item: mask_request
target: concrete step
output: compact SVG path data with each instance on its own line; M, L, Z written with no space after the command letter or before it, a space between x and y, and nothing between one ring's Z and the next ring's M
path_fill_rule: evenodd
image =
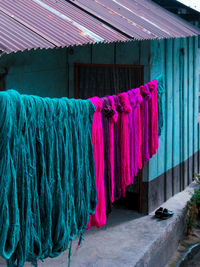
M174 211L174 216L166 220L162 221L154 218L154 212L146 216L141 215L134 211L125 209L120 207L115 207L111 215L109 216L107 225L99 229L93 228L87 231L84 235L84 240L81 248L76 250L78 240L77 239L73 242L71 263L71 267L142 267L164 267L177 248L179 242L182 237L185 227L185 214L187 201L191 198L191 193L197 185L193 183L182 192L176 195L163 204L162 206ZM43 262L38 262L38 267L66 267L68 262L68 250L58 257L53 259L47 259ZM0 258L0 266L6 266L5 261ZM29 262L24 266L28 267L32 266Z

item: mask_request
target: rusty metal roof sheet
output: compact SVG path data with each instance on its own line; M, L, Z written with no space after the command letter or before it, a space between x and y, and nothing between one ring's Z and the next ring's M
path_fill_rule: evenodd
M26 49L29 49L41 47L48 47L52 48L55 46L37 34L33 32L28 28L7 16L4 13L0 12L0 50L4 51L10 53L8 52L18 51L18 50L22 51Z
M191 25L165 10L156 4L148 0L91 0L89 1L81 0L19 0L15 1L11 0L0 0L0 50L6 53L21 51L27 49L65 47L90 43L109 42L126 41L134 39L143 39L166 38L192 36L200 34L198 30Z
M44 48L61 47L77 45L89 43L105 42L126 41L129 39L128 38L105 24L64 0L20 0L16 1L10 0L0 0L0 15L2 19L0 27L1 32L0 36L0 49L7 53L14 51L36 48ZM17 34L15 34L17 28Z
M143 39L166 38L183 37L199 35L200 31L187 22L183 20L177 16L169 12L153 2L149 0L93 0L89 1L81 0L69 0L74 4L80 7L91 14L108 23L117 29L125 33L130 37L140 40Z

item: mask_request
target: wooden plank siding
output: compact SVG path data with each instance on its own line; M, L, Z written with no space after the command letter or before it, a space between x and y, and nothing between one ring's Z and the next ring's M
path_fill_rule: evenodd
M164 67L164 63L163 59L161 60L162 55L163 57L164 49L164 42L161 43L161 41L153 40L155 41L151 41L150 52L150 79L154 79L160 75L161 71L163 72ZM159 166L159 159L158 154L154 155L152 159L150 159L149 164L149 176L147 180L154 179L152 178L157 177L159 172L160 168L164 168L164 161L165 163L164 157L161 163L161 166ZM159 199L160 199L161 202L164 202L165 196L163 193L165 188L164 183L164 179L160 179L158 183L159 183L158 186L161 190L161 195L159 191L157 197L156 195L155 197ZM164 146L163 139L163 130L162 133L159 139L159 145L160 157L164 156L163 151L163 144ZM165 75L162 77L165 78Z
M68 97L73 98L75 98L76 94L75 89L75 69L74 64L77 63L91 63L92 59L92 46L84 45L82 46L77 46L72 48L68 48L68 51L66 57L68 61L68 71L67 75L69 80L68 87L69 88L68 95L69 93Z
M68 73L66 53L66 48L60 48L56 49L43 49L33 50L8 54L10 55L5 55L0 58L0 67L7 69L8 73L5 78L6 80L6 89L13 89L17 90L21 93L32 94L38 95L43 97L47 96L52 97L60 97L68 95Z
M172 163L173 163L172 154L173 144L172 140L173 128L173 79L173 70L172 66L173 62L173 39L169 39L165 41L165 52L167 56L167 60L165 60L165 77L168 77L164 80L166 81L165 85L166 85L165 99L166 97L165 114L164 112L165 118L166 127L165 129L166 133L165 146L165 168L163 169L167 170L171 169ZM172 196L174 191L174 187L172 181L173 181L172 176L172 172L168 172L170 173L165 175L165 184L168 182L171 186L166 187L166 199L168 196L168 198Z
M159 147L157 155L150 160L149 169L149 181L153 180L165 173L164 182L164 190L160 184L162 192L166 199L184 189L192 181L193 173L199 169L200 157L192 157L200 148L199 135L200 127L198 123L198 100L199 82L198 71L199 67L198 46L198 38L193 37L185 38L166 40L164 42L157 40L151 42L150 54L151 56L150 63L151 61L150 75L151 79L156 77L159 72L164 78L166 89L163 97L164 125L159 141ZM159 42L161 48L158 50ZM156 53L159 56L155 57Z
M200 125L198 121L199 107L199 93L200 89L199 87L200 81L199 83L200 58L198 45L199 41L199 38L197 37L193 37L193 49L195 54L194 55L193 74L194 75L193 86L194 90L193 99L193 121L194 119L193 126L194 124L193 131L193 154L200 150ZM198 152L198 157L195 157L194 160L194 171L197 172L197 171L200 172L200 156Z
M195 98L195 91L193 92L193 82L194 79L190 79L189 77L193 77L194 72L194 68L192 67L194 63L194 59L193 46L194 39L192 38L187 39L188 45L188 69L187 67L188 73L188 77L187 81L188 87L187 103L188 111L187 124L188 122L187 128L188 126L188 137L187 141L188 145L188 155L187 155L189 159L188 164L188 183L192 183L193 174L191 170L193 169L194 163L194 158L189 156L193 155L194 151L194 147L193 143L194 137L194 121L195 123L194 116L194 112L196 112L194 108L194 103L193 94ZM198 95L197 97L196 102L198 101ZM198 109L197 112L198 114ZM196 137L197 139L197 134Z

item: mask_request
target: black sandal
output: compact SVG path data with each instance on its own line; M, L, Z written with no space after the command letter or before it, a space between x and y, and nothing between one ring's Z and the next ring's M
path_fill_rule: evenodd
M173 216L174 212L173 214L173 211L171 211L165 208L164 210L161 206L160 208L155 211L155 217L163 220L167 219L172 216Z
M170 218L168 217L172 217L174 213L172 212L174 211L171 211L165 208L162 213L161 217L160 218L164 220Z
M163 212L163 208L161 207L155 211L155 217L157 218L161 218Z

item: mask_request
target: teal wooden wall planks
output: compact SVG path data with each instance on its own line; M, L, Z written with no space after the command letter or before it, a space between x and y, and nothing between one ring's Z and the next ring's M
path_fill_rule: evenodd
M143 192L146 197L146 202L143 209L144 212L151 212L172 196L185 188L192 180L194 172L199 171L200 161L200 125L198 124L199 82L199 61L198 38L192 37L188 38L165 40L164 42L157 40L151 42L150 53L150 77L155 79L158 74L162 74L165 84L165 93L162 98L164 115L164 124L161 135L159 139L159 146L158 153L149 161L149 170L148 183L144 183Z
M173 70L172 66L173 58L173 39L169 39L165 41L165 52L167 56L167 60L165 62L165 67L166 85L166 90L165 95L166 103L165 107L166 107L164 115L165 115L165 126L166 124L165 130L167 134L166 133L165 146L165 165L164 170L168 170L171 168L172 164L172 155L171 157L173 146L172 142L173 126L173 88ZM166 190L166 199L168 196L168 198L172 196L173 194L173 185L172 187L173 181L172 176L171 174L168 178L168 183L172 186L168 186Z
M106 48L104 44L95 44L91 46L91 62L87 62L89 63L98 64L115 64L115 51L116 45L114 44L108 44L107 43Z
M188 44L188 66L187 71L188 69L188 73L187 86L188 84L187 99L188 115L187 119L188 133L187 139L188 147L188 157L190 158L188 163L188 182L191 182L192 180L193 173L189 171L190 170L192 169L194 163L194 159L191 159L190 155L192 155L194 151L194 147L193 143L194 137L194 118L193 113L195 116L194 112L196 112L194 108L194 101L193 94L195 98L196 92L191 89L195 88L193 85L194 78L192 79L188 78L190 77L194 77L194 67L190 67L193 66L194 66L194 58L195 54L193 52L193 46L194 40L195 39L191 38L187 40ZM197 98L195 101L198 101L198 95ZM192 106L191 107L191 108L188 107ZM196 129L197 131L197 126ZM196 137L197 139L197 134Z
M198 123L199 107L198 108L199 102L199 89L200 91L199 85L200 81L199 83L200 59L199 50L198 45L199 41L198 37L193 37L193 48L195 53L194 56L193 73L194 77L193 84L194 91L193 98L193 120L194 118L193 127L193 154L200 150L200 124ZM200 171L200 156L199 154L198 158L199 159L195 158L194 165L194 169ZM197 161L198 159L199 161L199 162Z
M4 56L0 58L0 67L6 67L8 70L8 74L6 78L6 89L15 89L22 93L41 95L40 96L60 97L68 94L67 69L66 52L66 48L63 49L33 50L29 51L14 53Z
M198 57L198 45L197 38L191 37L189 38L185 38L169 40L165 40L162 45L162 41L157 40L151 42L151 60L150 77L155 78L158 73L162 74L165 81L166 89L165 95L163 97L163 102L165 118L162 133L159 139L159 149L157 155L150 160L149 169L149 181L153 180L172 168L176 167L175 173L172 173L172 192L165 192L169 196L183 189L188 183L192 181L192 175L191 170L197 170L197 163L193 162L191 156L200 149L198 141L198 102L198 92L199 88L198 81L198 66L199 62ZM173 181L177 175L180 177L180 184L176 182L176 185ZM193 164L195 164L195 168L193 168ZM160 44L160 51L159 48L159 42Z
M74 99L75 95L74 81L75 77L74 68L74 63L91 63L91 46L85 45L82 46L78 46L70 48L68 48L67 53L67 57L68 63L67 61L69 71L66 74L68 78L69 83L68 85L69 91L67 96Z

